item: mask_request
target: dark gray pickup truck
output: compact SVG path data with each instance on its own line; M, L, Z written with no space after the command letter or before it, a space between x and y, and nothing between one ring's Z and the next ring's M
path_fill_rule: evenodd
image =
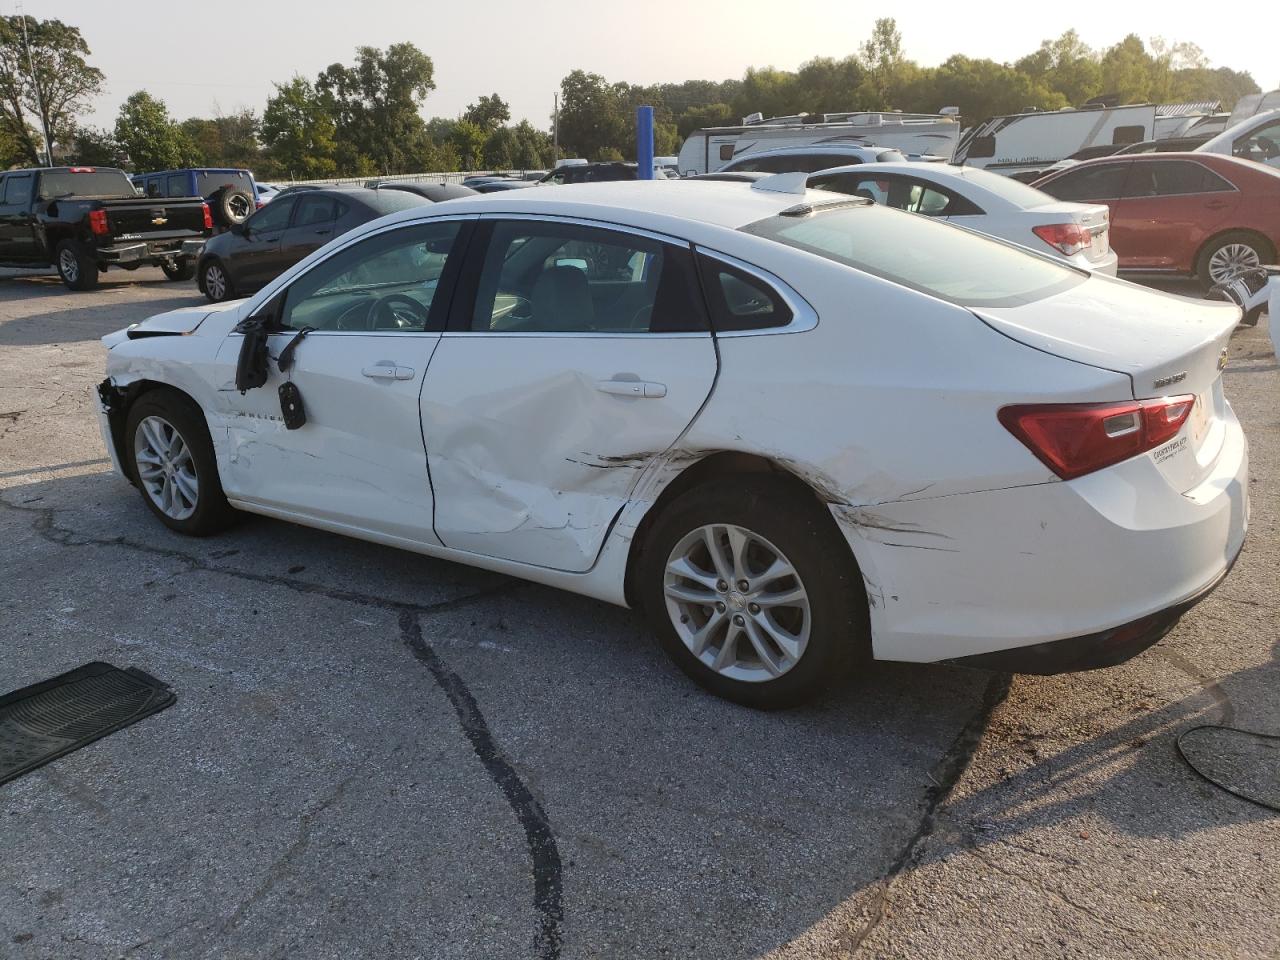
M163 199L140 197L126 174L117 168L55 167L7 171L0 175L0 267L56 267L64 283L72 290L90 290L98 284L99 274L112 265L131 270L143 265L159 265L171 280L189 280L194 274L195 264L212 229L211 211L200 197Z

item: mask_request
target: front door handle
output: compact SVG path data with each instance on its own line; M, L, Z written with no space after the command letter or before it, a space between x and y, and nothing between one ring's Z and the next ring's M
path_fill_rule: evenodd
M371 379L384 380L408 380L413 378L415 372L413 368L398 365L391 361L380 361L376 364L362 369L362 375Z
M331 229L319 229L315 231L315 235L328 235L332 232Z
M640 398L661 398L666 396L667 388L665 384L645 381L612 379L596 381L596 389L603 393Z

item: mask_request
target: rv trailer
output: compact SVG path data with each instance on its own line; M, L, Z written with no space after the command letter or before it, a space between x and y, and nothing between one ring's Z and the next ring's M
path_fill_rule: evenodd
M955 108L946 108L938 114L913 114L890 112L860 112L766 118L757 113L743 119L742 125L699 129L685 140L678 157L678 169L681 177L716 172L731 161L751 152L782 147L807 146L829 142L856 143L896 150L910 157L935 156L950 158L960 137L960 119Z
M955 151L953 162L1007 175L1030 174L1044 169L1087 147L1106 145L1125 145L1155 139L1156 106L1150 104L1110 107L1100 107L1024 113L993 117L965 131Z

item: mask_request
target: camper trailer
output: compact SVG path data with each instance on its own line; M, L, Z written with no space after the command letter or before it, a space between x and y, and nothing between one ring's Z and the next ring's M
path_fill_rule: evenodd
M678 171L683 176L716 172L730 162L752 152L782 147L807 146L829 142L856 143L896 150L910 157L931 156L950 158L960 138L960 119L956 108L946 108L938 114L912 114L888 112L843 113L766 118L757 113L746 117L740 126L707 128L696 131L685 140L678 157Z
M955 151L953 162L1007 175L1030 174L1042 170L1087 147L1106 145L1124 145L1155 139L1156 105L1146 104L1111 107L1099 107L1025 113L993 117L965 131Z

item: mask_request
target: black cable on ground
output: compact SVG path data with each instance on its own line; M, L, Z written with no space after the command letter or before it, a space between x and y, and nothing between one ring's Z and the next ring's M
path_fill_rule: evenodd
M1239 728L1212 724L1202 724L1190 728L1179 734L1175 741L1177 752L1186 764L1204 780L1227 793L1254 804L1273 811L1280 812L1280 805L1244 793L1232 786L1223 783L1211 776L1199 767L1187 754L1182 745L1183 739L1190 734L1200 730L1219 730L1264 740L1280 741L1280 735L1244 730Z

